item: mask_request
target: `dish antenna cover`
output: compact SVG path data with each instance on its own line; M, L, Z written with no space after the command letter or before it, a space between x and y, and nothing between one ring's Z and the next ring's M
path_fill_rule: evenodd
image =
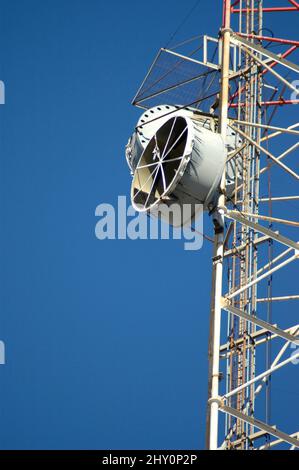
M220 134L213 132L199 124L194 120L179 113L175 116L171 117L158 129L145 148L135 169L131 189L131 198L133 207L138 211L149 211L163 203L169 205L174 203L178 204L183 208L183 204L191 204L194 208L196 204L203 204L205 209L211 208L218 190L225 163L225 146ZM195 215L193 210L191 217Z
M160 105L145 111L140 117L138 121L134 132L130 138L126 147L126 159L132 175L133 175L140 157L150 140L160 127L171 117L178 115L182 115L192 117L194 111L199 111L191 108L180 110L178 107L169 105Z

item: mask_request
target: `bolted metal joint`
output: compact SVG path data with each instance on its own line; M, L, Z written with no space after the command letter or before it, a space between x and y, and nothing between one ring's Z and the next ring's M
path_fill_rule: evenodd
M224 406L224 402L222 397L220 396L216 396L218 397L212 397L208 399L208 405L211 406L213 402L214 403L217 403L220 408L222 408Z
M230 32L228 33L233 34L233 30L230 28L221 28L220 31L220 36L223 36L226 32Z

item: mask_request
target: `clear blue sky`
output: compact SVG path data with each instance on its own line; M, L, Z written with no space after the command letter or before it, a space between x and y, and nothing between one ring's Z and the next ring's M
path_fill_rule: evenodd
M6 104L0 108L1 140L0 196L1 218L1 292L0 337L6 344L7 364L0 367L0 448L10 449L71 448L129 448L190 449L204 447L205 404L207 387L207 350L210 283L211 248L206 241L200 252L185 252L181 241L98 241L94 234L96 206L102 202L116 203L118 195L129 195L130 178L124 156L124 147L140 112L129 103L158 49L166 43L194 1L153 0L149 2L85 0L1 0L0 39L1 44L0 77L6 84ZM202 9L197 9L178 35L179 39L203 33L217 35L221 19L220 2L202 0ZM298 408L279 413L280 423L295 431ZM295 37L299 25L289 23L289 37ZM287 35L282 26L271 19L271 25L282 35ZM298 381L294 379L291 393L298 395ZM293 367L286 377L293 380Z

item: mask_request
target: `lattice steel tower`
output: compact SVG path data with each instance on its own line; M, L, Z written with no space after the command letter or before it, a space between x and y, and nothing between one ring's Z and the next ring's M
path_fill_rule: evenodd
M272 273L280 274L280 269L298 258L298 242L284 233L284 226L299 227L299 222L272 217L272 202L297 200L298 196L281 195L272 198L270 168L275 165L275 172L283 172L298 183L298 174L281 161L298 147L298 142L290 144L288 137L298 136L298 123L279 128L271 125L271 120L280 108L298 102L294 79L299 71L297 64L288 61L286 57L297 50L299 41L264 36L263 13L298 15L299 3L290 0L291 5L283 7L264 6L262 1L247 0L231 2L226 0L224 4L224 19L221 34L222 49L220 109L220 124L224 139L228 125L244 140L239 149L227 154L227 159L242 157L242 168L235 164L236 171L241 171L235 179L235 189L232 197L227 197L224 184L218 203L218 211L223 227L215 232L215 246L213 262L213 283L211 313L211 330L209 348L210 367L209 374L209 401L207 423L207 448L216 449L220 446L224 449L237 448L242 449L269 448L282 443L298 446L298 434L289 435L271 424L271 375L280 368L295 360L296 353L280 361L291 342L296 345L297 325L286 328L279 328L271 322L272 303L299 299L298 295L275 296L272 287ZM234 90L231 85L230 56L232 47L236 47L238 80ZM257 420L258 398L264 386L265 390L264 401L266 406L265 421ZM226 344L220 345L222 316L225 309L228 313ZM220 367L219 362L224 361L225 394L219 394ZM275 357L271 355L272 343L278 337L285 341ZM225 414L225 433L220 433L218 427L218 415L220 410ZM276 157L274 152L279 148L277 141L282 136L286 149ZM237 33L231 29L231 15L238 15ZM260 204L268 201L268 214L260 213ZM280 45L280 54L274 54L270 48L274 44ZM291 90L293 99L285 99L286 90ZM281 227L279 231L274 231L271 225L276 222ZM263 288L266 294L263 298L258 296ZM224 282L224 267L228 275ZM288 247L282 252L280 246ZM264 280L267 285L260 288ZM265 220L269 225L260 224ZM219 434L223 437L219 443ZM232 116L229 120L228 111ZM265 443L259 443L266 438Z
M299 326L296 322L293 306L299 299L299 293L292 292L292 276L298 276L299 239L298 232L298 178L295 157L298 148L299 122L295 122L298 107L299 69L298 62L299 40L275 37L269 18L279 17L280 24L299 21L299 3L294 0L280 0L279 5L273 0L223 0L223 24L217 38L204 35L183 42L173 47L160 50L132 103L145 110L127 146L127 159L133 174L132 201L146 211L164 201L171 205L172 198L184 202L187 196L193 202L199 200L209 212L214 228L214 242L209 348L209 368L206 445L208 449L264 449L289 446L293 449L299 447L299 430L294 429L289 433L280 429L275 407L271 407L271 379L277 371L299 361ZM219 177L215 168L204 167L204 175L212 181L208 195L202 190L203 182L191 176L190 163L201 173L200 161L195 158L195 152L202 153L204 165L210 161L225 162ZM220 134L225 154L223 159L221 143L215 151L211 143L203 149L199 146L192 148L190 142L216 138L215 133ZM281 393L281 405L287 401ZM274 321L274 315L279 319L278 325Z

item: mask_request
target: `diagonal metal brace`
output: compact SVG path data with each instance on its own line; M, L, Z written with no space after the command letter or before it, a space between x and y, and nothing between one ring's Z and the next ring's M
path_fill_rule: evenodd
M270 58L276 62L298 73L299 73L299 66L296 64L288 60L282 58L268 50L257 44L249 41L244 38L239 36L235 34L233 34L231 40L232 44L236 44L240 43L244 45L248 48L257 52L267 57L268 58Z
M224 208L224 214L227 218L235 220L259 232L269 236L270 238L296 250L297 252L299 249L299 243L296 242L280 234L278 234L271 230L259 224L254 222L243 216L236 211L228 210Z
M222 308L227 311L256 325L286 340L299 345L299 340L298 336L293 335L261 319L247 313L231 305L228 299L222 297Z
M293 437L288 434L261 421L255 418L248 416L234 408L228 406L221 403L220 408L221 411L227 413L264 431L276 437L281 439L283 441L295 446L295 447L299 447L299 441L297 438Z

